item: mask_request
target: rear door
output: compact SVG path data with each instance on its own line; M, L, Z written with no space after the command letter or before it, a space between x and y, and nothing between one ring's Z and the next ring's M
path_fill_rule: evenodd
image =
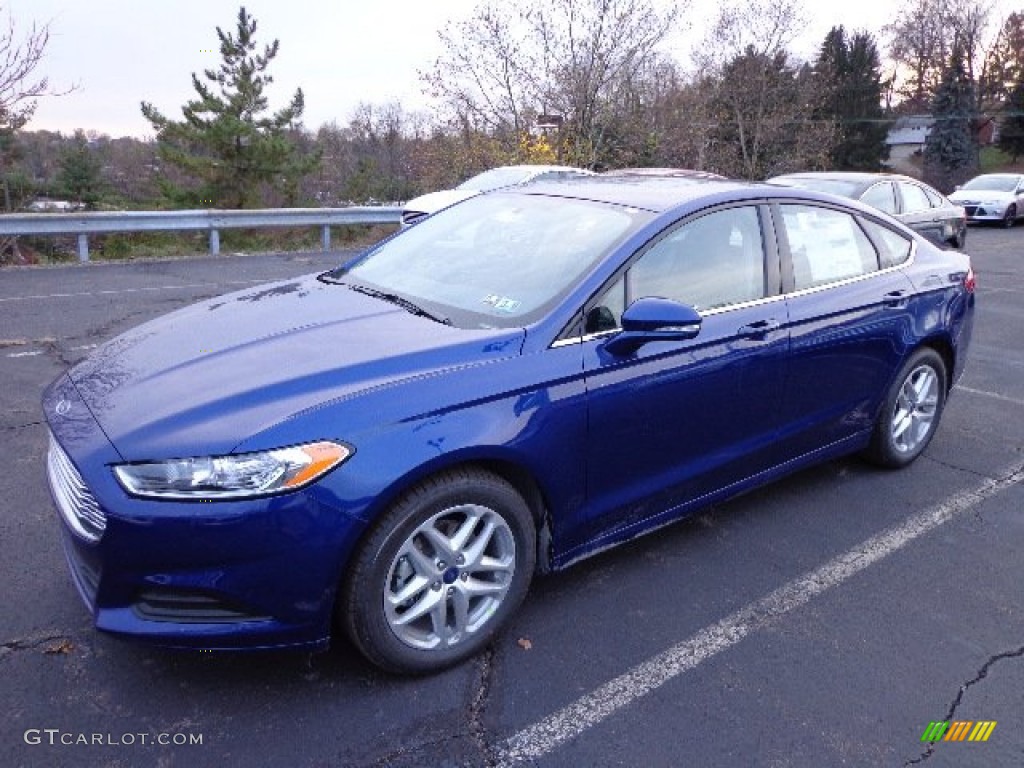
M857 441L872 427L878 404L905 352L905 339L912 337L912 318L909 307L914 287L896 263L910 253L910 241L876 222L862 221L848 212L810 203L781 203L776 210L789 318L790 358L779 445L785 459L795 458L845 440ZM901 242L907 253L892 255ZM896 245L887 242L882 233L889 233Z
M919 232L933 242L942 245L946 243L946 235L951 225L946 221L947 217L942 210L934 207L924 189L916 184L904 181L898 181L896 185L901 202L901 212L898 218L913 229Z

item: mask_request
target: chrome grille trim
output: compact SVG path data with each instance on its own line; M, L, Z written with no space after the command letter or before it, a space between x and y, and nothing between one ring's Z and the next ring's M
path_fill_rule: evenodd
M68 457L51 433L47 462L47 473L51 489L59 510L65 521L76 535L88 542L97 542L103 534L106 524L105 514Z

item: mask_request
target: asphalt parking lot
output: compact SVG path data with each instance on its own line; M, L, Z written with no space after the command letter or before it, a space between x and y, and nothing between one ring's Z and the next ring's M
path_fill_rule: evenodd
M967 243L978 275L978 313L968 370L951 397L938 434L923 457L906 471L882 472L851 458L816 467L537 582L511 627L483 656L452 671L419 680L378 674L341 641L327 653L180 654L148 649L94 632L67 573L44 477L46 437L38 402L43 387L97 344L147 319L208 296L332 266L340 254L234 256L153 262L0 270L0 434L7 473L0 477L0 570L4 584L0 626L0 682L6 713L0 724L0 766L466 766L1011 766L1024 762L1024 229L971 228ZM996 722L987 742L921 741L933 721Z

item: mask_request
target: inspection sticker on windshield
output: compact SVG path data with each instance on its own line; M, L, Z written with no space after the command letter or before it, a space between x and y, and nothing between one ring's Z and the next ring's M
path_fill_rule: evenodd
M501 312L510 313L514 312L521 306L521 302L513 299L492 294L485 297L482 301L482 303L492 307L496 310Z

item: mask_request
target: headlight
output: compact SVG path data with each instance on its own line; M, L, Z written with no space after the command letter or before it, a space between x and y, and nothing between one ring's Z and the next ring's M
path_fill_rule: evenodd
M174 499L229 499L287 492L309 484L344 461L352 454L352 450L336 443L323 441L298 446L245 454L177 459L157 462L126 464L114 466L115 475L126 491L137 496Z

